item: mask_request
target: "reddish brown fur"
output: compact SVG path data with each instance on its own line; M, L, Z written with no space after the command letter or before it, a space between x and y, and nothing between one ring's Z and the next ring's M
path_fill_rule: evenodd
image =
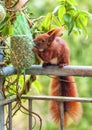
M39 56L44 62L45 63L51 62L50 61L51 59L55 57L59 58L58 59L58 64L57 62L58 65L63 64L69 64L70 61L69 60L70 52L69 54L69 49L64 40L58 37L55 38L55 39L50 46L49 48L49 46L43 51L36 50L38 51L36 51ZM37 39L39 42L39 37Z
M61 67L65 65L69 65L70 63L70 51L68 46L64 40L57 36L61 34L62 34L61 28L57 28L55 29L50 31L50 32L43 34L39 35L34 41L36 45L33 50L34 50L43 61L44 62L43 65L52 64L52 59L57 59L55 64L61 66ZM51 89L51 95L54 96L62 96L77 97L78 95L76 85L74 82L74 78L71 76L64 77L60 76L56 76L52 79L50 87ZM64 104L64 110L65 120L65 124L66 126L68 117L70 117L75 121L73 122L78 122L78 121L82 114L82 108L80 103L78 102L67 102L65 103ZM59 123L60 121L60 112L59 103L55 101L51 101L50 108L53 118L56 123Z
M51 91L50 95L53 96L63 96L76 97L78 96L77 87L76 89L76 84L74 82L74 78L71 76L67 76L69 77L54 77L52 80L50 87ZM81 104L78 102L66 102L64 103L65 121L65 127L67 124L68 117L71 117L75 123L77 123L81 117L82 113L82 111ZM59 104L55 101L51 101L50 105L50 109L54 120L57 124L58 123L60 122L60 111Z

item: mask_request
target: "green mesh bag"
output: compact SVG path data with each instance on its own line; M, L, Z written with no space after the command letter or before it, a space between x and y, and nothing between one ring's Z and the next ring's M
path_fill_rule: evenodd
M11 43L14 43L12 44L11 45L12 50L11 57L11 61L15 68L18 69L29 69L30 68L33 63L34 65L35 60L35 56L32 50L33 46L32 46L30 37L29 37L25 35L15 35L17 36L12 36L11 39Z
M13 65L16 69L28 69L30 68L33 63L34 65L35 59L35 55L33 51L32 50L32 49L34 45L32 36L29 25L28 24L24 14L23 13L19 15L18 15L15 22L14 23L14 34L16 35L12 36L11 37L11 50L12 48L11 57L11 61Z

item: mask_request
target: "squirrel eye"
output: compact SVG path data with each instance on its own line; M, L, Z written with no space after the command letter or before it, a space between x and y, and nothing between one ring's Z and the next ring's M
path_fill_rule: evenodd
M42 39L43 44L45 41L45 39Z

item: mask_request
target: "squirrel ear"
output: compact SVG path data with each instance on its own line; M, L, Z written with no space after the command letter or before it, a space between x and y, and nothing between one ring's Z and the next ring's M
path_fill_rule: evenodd
M53 32L54 31L56 30L54 29L52 30L51 30L48 32L46 33L49 35L51 35Z
M57 35L58 36L63 35L63 33L64 29L59 27L57 28L56 28L52 30L47 33L50 37L49 38L49 42L53 42L53 41Z
M56 36L54 32L52 32L49 37L48 42L50 44L53 42Z

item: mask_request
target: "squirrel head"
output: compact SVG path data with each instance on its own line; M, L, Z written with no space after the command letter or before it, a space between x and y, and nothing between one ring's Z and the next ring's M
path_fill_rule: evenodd
M44 51L45 50L53 44L54 39L58 36L63 35L63 33L62 28L56 28L46 33L38 35L34 40L35 46L34 47L38 49L40 51Z
M48 46L49 35L46 33L42 34L41 34L34 39L35 47L40 51L41 51L45 50Z

